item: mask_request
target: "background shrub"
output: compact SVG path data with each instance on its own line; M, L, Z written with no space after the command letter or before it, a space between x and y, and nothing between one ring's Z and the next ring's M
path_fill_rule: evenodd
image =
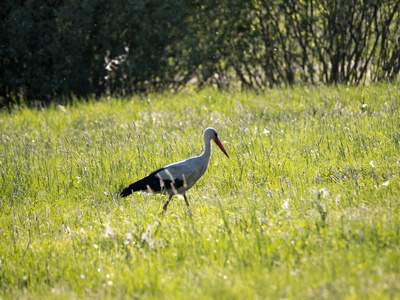
M227 87L233 83L242 87L265 88L277 85L291 85L299 82L308 83L343 83L358 84L366 81L395 80L399 77L400 63L399 25L400 21L398 1L359 0L355 1L344 0L268 1L193 1L181 0L107 1L103 0L85 1L69 0L63 1L5 0L0 5L0 101L3 105L9 102L17 102L21 99L48 101L61 97L112 94L124 95L138 92L176 90L190 82L198 86L214 84L220 87Z

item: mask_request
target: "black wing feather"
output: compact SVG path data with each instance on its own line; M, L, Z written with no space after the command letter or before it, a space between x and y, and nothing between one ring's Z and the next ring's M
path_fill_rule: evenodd
M161 168L146 176L146 177L131 184L127 187L120 193L121 197L125 197L137 191L146 191L150 190L155 193L160 193L166 190L170 190L171 188L172 180L165 180L165 179L161 181L157 174L165 168ZM175 189L182 187L184 183L183 180L175 179L173 184Z

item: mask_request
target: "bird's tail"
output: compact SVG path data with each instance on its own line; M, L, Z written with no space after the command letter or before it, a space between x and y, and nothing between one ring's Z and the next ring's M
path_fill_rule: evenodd
M147 191L148 189L146 181L143 179L141 180L139 180L131 184L127 187L123 189L123 190L120 194L121 197L125 197L137 191Z

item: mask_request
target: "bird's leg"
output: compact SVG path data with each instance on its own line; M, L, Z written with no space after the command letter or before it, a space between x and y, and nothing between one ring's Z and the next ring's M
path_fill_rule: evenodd
M167 207L170 201L173 196L174 195L170 195L169 198L165 203L163 207L163 210L166 211L167 209Z
M183 196L185 200L186 204L188 208L189 209L190 209L189 204L189 203L185 194L183 194Z

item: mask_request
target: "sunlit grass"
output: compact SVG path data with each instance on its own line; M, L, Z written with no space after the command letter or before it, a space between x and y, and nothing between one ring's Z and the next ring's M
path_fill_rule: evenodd
M397 298L400 294L400 219L399 190L400 89L395 85L384 84L367 87L298 87L291 89L233 93L208 90L197 93L188 91L175 95L155 95L125 99L105 99L43 109L20 108L0 115L0 238L0 296L5 298L38 297L71 298L238 298L242 299L287 298ZM184 200L174 197L166 214L160 215L165 196L136 194L122 199L117 195L126 185L159 167L202 153L202 131L209 126L215 127L231 159L227 158L214 146L208 172L188 193L192 214L188 213Z

